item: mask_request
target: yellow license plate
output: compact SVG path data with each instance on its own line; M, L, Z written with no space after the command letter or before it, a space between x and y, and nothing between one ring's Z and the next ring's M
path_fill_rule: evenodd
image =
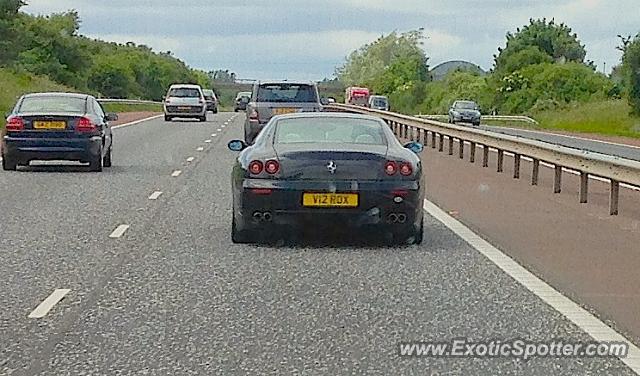
M357 207L359 203L359 198L358 194L336 193L303 193L303 206L308 207Z
M34 129L65 129L66 127L66 122L62 121L34 121L33 126Z
M274 108L273 110L273 114L276 115L280 115L285 114L297 112L295 108Z

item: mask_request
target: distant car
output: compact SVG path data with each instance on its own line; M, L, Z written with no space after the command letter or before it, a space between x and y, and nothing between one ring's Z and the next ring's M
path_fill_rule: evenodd
M89 163L90 171L102 171L103 167L110 167L112 163L112 133L108 122L117 120L117 114L105 113L99 102L92 95L64 93L36 93L22 96L8 117L6 123L6 134L3 139L2 164L4 170L16 170L18 165L28 165L31 160L68 160Z
M481 122L481 115L480 108L476 102L463 100L455 101L449 110L448 119L449 123L454 124L458 122L470 123L475 126L479 126Z
M207 106L202 88L198 85L184 84L175 84L170 87L165 98L164 105L164 115L165 121L170 121L175 118L196 118L200 121L206 121Z
M375 117L342 113L322 112L274 116L250 147L242 140L231 141L228 146L230 150L241 152L232 170L233 207L232 228L232 240L237 243L253 243L274 231L293 229L311 224L319 226L317 231L326 226L335 228L344 226L353 227L355 232L368 228L385 232L398 244L421 243L423 238L423 208L424 190L421 162L418 156L424 146L414 141L402 146L385 122Z
M236 96L234 104L234 112L242 111L246 110L247 104L249 103L252 93L250 92L239 92Z
M215 114L218 113L218 99L214 91L209 89L204 89L203 92L205 100L207 107L207 111L211 111Z
M336 103L336 99L332 97L327 97L327 102L331 104Z
M244 130L245 140L248 144L252 143L262 129L269 121L273 116L277 115L300 112L317 112L322 111L322 104L318 92L317 84L315 82L303 81L288 81L266 81L258 82L254 85L250 102L247 105L247 115Z
M389 111L390 110L389 101L387 97L386 96L376 95L372 95L369 99L368 107L374 109L385 111Z

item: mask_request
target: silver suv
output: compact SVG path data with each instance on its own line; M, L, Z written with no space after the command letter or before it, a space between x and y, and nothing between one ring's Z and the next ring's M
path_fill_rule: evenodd
M244 128L245 142L251 145L259 133L272 117L276 115L298 112L318 112L322 111L322 107L316 83L307 81L262 81L254 84L250 101L247 105L246 111L247 115Z
M196 118L202 122L206 121L207 106L202 88L198 85L184 84L173 84L169 89L164 101L164 115L165 121L170 121L174 118Z

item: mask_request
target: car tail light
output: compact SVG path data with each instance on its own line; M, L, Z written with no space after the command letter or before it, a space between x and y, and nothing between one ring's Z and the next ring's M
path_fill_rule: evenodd
M250 173L255 175L260 174L263 170L263 164L261 161L255 160L249 163L249 171Z
M96 126L89 118L85 117L81 117L78 121L76 125L76 131L81 132L92 132L97 130Z
M274 160L268 160L265 164L264 168L267 173L270 174L276 174L279 170L280 166L278 161Z
M7 118L6 129L8 131L22 131L24 128L24 120L20 117L14 116Z
M399 171L400 169L400 174L404 176L408 176L412 174L413 170L411 165L408 163L402 163L400 166Z
M385 165L384 170L387 175L392 176L396 174L397 172L397 166L396 162L390 161L388 161Z

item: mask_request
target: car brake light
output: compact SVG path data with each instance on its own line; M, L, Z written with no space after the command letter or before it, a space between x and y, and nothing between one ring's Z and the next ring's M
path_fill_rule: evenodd
M81 117L78 121L76 125L76 131L81 132L92 132L96 130L97 128L95 124L88 118L84 117Z
M265 164L265 168L264 166L265 171L269 174L276 174L279 170L280 166L278 161L274 160L268 160Z
M412 174L413 170L410 164L408 163L402 163L400 166L400 174L404 176L408 176Z
M263 163L260 161L255 160L251 162L250 161L249 168L250 173L255 175L260 174L263 170Z
M22 131L24 128L24 120L20 117L14 116L7 118L6 129L8 131Z
M397 171L397 166L396 162L390 161L388 161L385 165L384 169L386 174L390 176L395 175Z
M256 195L269 195L272 193L272 189L266 188L255 188L251 190L252 193Z

